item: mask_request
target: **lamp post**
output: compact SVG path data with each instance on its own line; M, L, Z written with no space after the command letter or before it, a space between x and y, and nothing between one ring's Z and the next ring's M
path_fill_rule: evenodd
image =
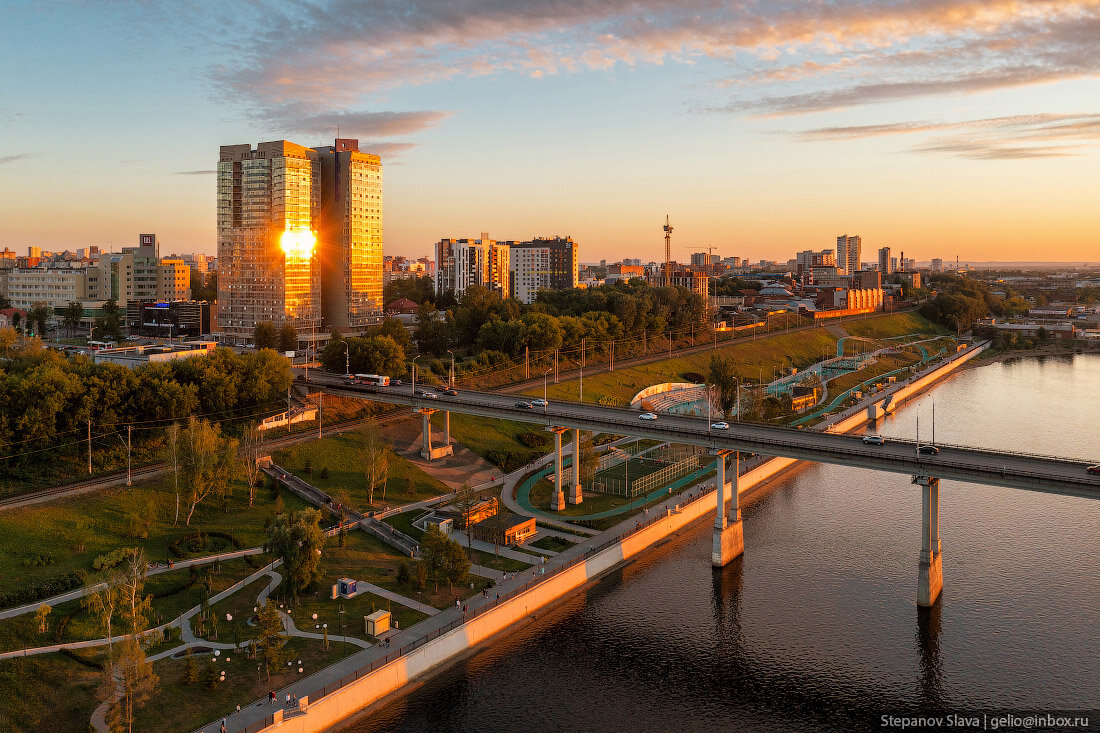
M345 349L346 365L345 370L345 374L348 375L350 374L350 352L348 343L346 340L342 342Z
M543 375L544 387L544 395L543 399L544 403L547 403L547 376L553 369L552 365L545 371ZM547 405L543 404L544 414L547 409Z
M415 390L416 380L416 373L417 367L416 360L420 358L420 354L412 359L412 395L415 399L416 393L416 388Z
M454 368L455 356L453 350L447 349L451 356L451 360L449 380L449 385L452 389L454 386Z
M127 448L127 486L131 486L131 456L130 433L132 429L132 426L127 426L128 433L127 434L127 438L124 440L120 434L116 433L116 435Z

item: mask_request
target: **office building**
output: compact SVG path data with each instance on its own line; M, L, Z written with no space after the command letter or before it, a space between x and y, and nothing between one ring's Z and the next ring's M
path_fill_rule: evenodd
M135 301L128 302L126 309L126 322L131 335L156 336L168 338L195 337L211 333L213 329L212 312L212 304L205 301L197 301L185 300L169 302L161 301Z
M357 140L338 139L333 146L310 148L284 140L260 143L253 149L249 144L221 146L218 167L218 213L219 321L224 341L236 344L249 342L259 321L269 321L279 326L288 323L297 328L299 343L326 339L332 327L355 334L380 318L382 277L382 203L380 158L359 152Z
M139 239L139 245L135 247L122 247L122 254L131 256L129 263L131 267L131 279L127 295L137 299L155 299L157 295L158 283L159 243L155 234L140 234Z
M890 247L883 247L878 250L878 270L884 275L888 275L894 271Z
M510 280L510 244L490 239L487 233L482 233L481 239L442 239L436 243L436 293L452 292L458 297L462 296L468 287L475 285L483 286L499 293L506 298L511 293Z
M814 268L819 268L836 267L836 254L830 249L818 251L808 250L797 253L794 262L793 268L796 274L801 276L811 273Z
M157 274L155 299L162 301L185 301L191 299L190 280L191 268L181 259L164 259L159 262L156 269ZM148 298L136 298L140 300L148 300Z
M837 247L836 266L841 273L849 275L860 269L861 245L861 237L857 235L855 236L841 235L837 237Z
M533 303L539 290L559 290L577 287L578 275L577 245L571 237L538 238L521 242L509 242L510 294L521 302L527 304Z

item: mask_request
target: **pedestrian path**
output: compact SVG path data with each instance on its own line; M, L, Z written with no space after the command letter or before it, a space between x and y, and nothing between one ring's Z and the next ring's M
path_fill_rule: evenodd
M420 612L430 616L438 614L439 610L431 606L406 597L394 592L373 584L361 580L357 582L358 587L399 604Z
M459 542L462 546L494 554L531 565L541 561L541 557L500 546L496 546L490 543L476 539L471 542L465 533L460 530L452 530L451 534L452 538Z

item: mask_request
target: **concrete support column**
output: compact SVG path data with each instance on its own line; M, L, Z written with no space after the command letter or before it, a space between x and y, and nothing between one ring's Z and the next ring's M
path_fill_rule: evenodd
M449 416L449 411L444 411L444 432L443 445L450 445L451 441L450 439Z
M580 429L574 429L573 434L573 447L572 478L570 484L570 488L566 498L569 504L576 505L582 503L582 491L580 471L581 454Z
M729 451L717 451L716 459L717 479L715 524L713 529L712 562L713 567L722 567L743 554L744 548L743 527L739 508L738 487L739 460L737 454L733 451L734 459L732 480L727 488L725 465ZM726 508L727 499L730 503L728 518Z
M422 412L422 423L423 421L422 436L423 442L422 451L430 458L432 451L431 426L431 411L426 410Z
M548 427L547 430L553 432L555 437L555 456L554 460L555 476L555 484L550 501L550 509L554 511L561 511L565 509L565 496L563 488L563 481L562 434L568 429L560 427Z
M918 476L912 481L922 487L921 536L921 549L918 567L918 605L925 607L933 606L941 595L943 582L942 573L941 543L939 536L939 479L934 477L924 477Z

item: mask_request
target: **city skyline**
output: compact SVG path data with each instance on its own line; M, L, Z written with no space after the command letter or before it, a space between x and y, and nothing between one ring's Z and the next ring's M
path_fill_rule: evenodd
M1098 98L1097 61L1088 51L1100 28L1100 11L1093 2L985 2L839 3L821 17L799 5L775 2L736 9L650 0L640 5L565 2L548 8L503 2L485 10L472 4L444 14L433 2L411 2L399 18L376 6L282 4L223 13L215 5L143 7L16 3L0 36L21 70L0 84L0 193L8 203L0 247L54 250L128 245L135 232L156 231L167 251L215 253L216 240L215 146L229 142L292 139L310 147L353 136L387 167L385 254L418 257L441 238L496 230L569 235L584 243L583 260L662 259L661 217L672 216L674 260L713 245L717 253L783 261L799 250L827 248L838 232L858 231L867 253L886 246L920 260L1034 261L1038 240L1048 261L1088 262L1096 260L1095 161L1100 115L1081 100Z

